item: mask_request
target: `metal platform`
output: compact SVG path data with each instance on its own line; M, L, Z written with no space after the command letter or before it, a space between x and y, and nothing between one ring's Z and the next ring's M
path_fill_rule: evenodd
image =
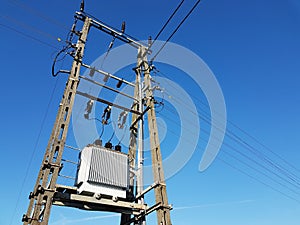
M90 196L77 194L77 188L73 187L60 185L56 185L56 190L53 199L53 205L62 206L73 207L85 210L98 211L103 211L120 213L127 214L136 215L140 215L142 211L146 212L149 208L147 205L139 204L126 201L117 199L109 198L106 196L94 195L96 196Z

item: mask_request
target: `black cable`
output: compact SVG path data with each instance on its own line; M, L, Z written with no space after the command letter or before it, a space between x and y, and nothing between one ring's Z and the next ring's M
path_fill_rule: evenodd
M151 47L154 43L159 37L166 27L177 12L181 6L183 4L184 0L182 0L175 10L173 12L164 25L157 34L152 43L150 47L148 48L152 48Z
M99 139L101 139L103 135L105 126L103 125L105 124L102 124L102 128L101 133L99 137ZM99 121L102 123L100 120Z
M55 77L61 72L60 70L56 72L55 71L55 66L57 61L59 61L58 58L61 54L65 52L66 53L65 55L69 54L67 52L71 47L71 45L66 45L68 46L62 47L64 48L60 50L56 55L53 61L52 66L51 73L52 71L52 76Z
M253 170L263 175L277 184L281 185L282 186L299 195L299 193L294 191L293 189L269 176L265 173L259 170L247 163L243 161L236 157L235 157L231 154L224 151L225 153L226 154ZM300 201L285 193L262 181L253 176L246 172L234 166L230 163L227 162L226 164L247 176L270 188L275 191L287 197L300 203ZM178 138L175 139L182 138L182 136L180 136L175 132L169 129L167 130ZM177 125L179 125L175 121L170 118L172 117L167 117L168 120ZM189 139L185 138L184 138L186 141L191 143ZM232 149L233 148L229 145L225 146L228 147L230 149ZM215 158L224 162L224 160L222 160L219 158L221 157ZM204 141L206 141L203 137L199 137ZM210 133L208 132L207 132L208 134Z
M150 44L147 51L145 51L145 52L142 56L142 58L149 52L151 48L159 37L164 30L171 20L175 15L182 5L184 1L185 0L182 0L170 16L163 26L157 34L153 40Z
M66 39L66 43L67 45L62 48L56 55L53 61L52 66L51 73L52 71L52 76L55 77L60 73L63 71L57 70L59 71L55 72L55 66L58 61L64 60L64 58L68 55L72 55L67 51L72 48L72 44L74 36L74 34L76 26L78 20L79 19L75 18L72 28L68 33ZM58 58L62 53L66 53L65 54L62 58L63 59L58 60Z
M249 151L265 163L269 165L274 168L284 176L285 176L291 180L286 182L293 182L297 184L298 186L300 185L299 181L300 181L299 177L287 169L279 165L279 166L272 162L272 160L264 154L262 153L251 145L244 141L239 137L236 135L231 131L227 130L226 136L238 144L242 147ZM208 117L202 115L201 119L208 124L213 126L220 131L222 131L222 129L216 125L212 125ZM193 113L190 109L186 109L191 112L196 116L198 116L198 115ZM185 104L184 101L181 101L181 104ZM179 103L180 103L177 99L173 99ZM283 179L286 181L285 178L282 178L282 176L279 176ZM195 126L192 122L190 123Z
M280 172L282 175L275 174L275 172L269 170L271 169L267 168L268 171L292 185L298 188L299 183L298 181L294 179L294 177L299 180L299 178L294 174L285 168L282 168L282 166L279 166L274 163L265 155L259 152L259 150L258 150L246 142L239 140L241 139L237 136L232 137L232 135L229 135L227 134L231 139L241 145L242 147L247 149L248 150L257 157L261 159L261 160L269 165L270 165ZM211 124L209 118L203 120L209 124ZM220 128L213 125L215 127L220 130ZM286 177L290 179L286 181ZM250 159L249 158L248 155L246 158ZM199 116L198 114L195 116ZM234 134L235 133L231 132L229 133L233 133ZM238 153L240 154L240 150ZM264 168L266 169L265 165ZM207 134L209 134L208 131ZM238 151L237 148L236 151ZM259 164L258 164L259 166L261 165ZM184 101L183 104L185 103ZM283 175L284 177L281 176ZM296 183L297 185L294 184Z
M96 118L91 118L88 120L94 120L99 121L102 125L102 128L101 133L99 137L100 138L101 138L104 132L104 124L102 124L102 122L100 119Z
M167 40L166 40L162 46L150 61L150 64L152 64L152 63L155 59L160 53L166 45L178 30L186 20L191 14L200 2L202 0L197 0L197 1L188 13L179 24L171 34Z
M112 122L114 129L113 133L109 140L107 141L110 142L111 142L115 134L116 126L114 122L112 120Z
M244 141L238 136L233 132L229 130L227 130L227 134L226 135L231 139L240 145L240 146L245 148L260 159L266 163L270 165L277 170L282 174L286 176L291 180L299 185L299 181L300 181L299 177L289 170L280 165L276 165L276 164L272 162L272 160L256 148ZM205 116L200 118L202 119L209 124L211 124L209 116ZM269 151L280 159L286 163L286 161L284 160L275 153L269 149L270 150L266 149ZM178 99L173 99L179 103L181 102L181 104L186 104L183 100L179 102ZM213 126L217 129L221 131L222 131L218 126L214 125L211 126ZM189 109L187 107L187 110L198 116ZM167 76L159 71L159 73L160 73L166 77ZM206 113L203 109L202 111ZM264 147L263 144L262 147ZM292 166L291 166L291 167L295 168Z
M114 44L116 37L114 36L111 41L109 46L103 59L100 66L100 69L103 68L103 65L107 57L110 52L110 51L112 48Z

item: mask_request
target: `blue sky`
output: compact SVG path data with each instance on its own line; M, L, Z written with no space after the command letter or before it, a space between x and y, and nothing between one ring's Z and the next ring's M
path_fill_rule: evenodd
M225 100L228 119L244 131L229 123L228 130L271 159L273 164L282 166L295 175L293 178L280 174L277 169L227 136L217 158L207 171L199 172L198 166L208 138L205 133L201 133L201 139L193 156L183 169L167 180L169 200L174 207L172 214L173 224L179 225L196 223L210 225L272 225L299 225L300 203L299 189L300 133L300 80L299 75L300 41L300 3L296 0L279 1L239 0L224 1L218 0L204 0L176 34L171 41L189 49L201 57L214 73L222 89ZM73 22L73 15L79 6L79 1L29 1L10 0L1 2L0 16L2 85L0 91L2 109L1 118L1 147L3 154L0 160L2 184L1 189L2 208L0 219L0 224L21 224L21 216L27 209L29 192L32 190L55 117L56 112L64 87L65 77L52 78L50 71L54 53L64 45L56 39L64 39ZM149 35L155 36L180 1L112 1L103 3L86 1L86 11L114 27L120 27L122 21L126 21L126 33L140 39L147 39ZM119 218L107 213L96 213L53 207L50 224L68 224L75 225L83 222L88 225L103 223L110 225L118 223ZM203 93L182 73L174 68L158 64L160 70L171 77L174 82L180 83L196 103L198 112L202 107L196 102L198 98L205 101ZM111 39L105 35L93 33L93 37L97 37L97 43L90 39L91 47L87 49L87 61L91 63L106 50ZM177 126L169 120L165 119L168 129L167 137L162 144L162 150L176 145ZM186 1L181 10L168 27L160 38L165 40L195 1ZM163 119L171 115L167 105L158 116ZM271 152L246 135L244 130L269 148ZM210 130L209 126L202 120L203 130ZM155 217L151 216L148 223L155 222ZM99 106L97 113L101 112L103 106ZM54 86L55 88L52 99L49 104ZM73 141L71 131L69 142ZM266 173L267 177L257 171ZM66 60L65 69L69 66ZM43 121L44 125L39 135ZM231 158L230 154L238 159Z

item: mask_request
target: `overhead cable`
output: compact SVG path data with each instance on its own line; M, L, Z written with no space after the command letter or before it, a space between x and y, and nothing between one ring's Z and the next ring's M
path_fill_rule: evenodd
M182 0L176 8L168 19L160 30L157 34L155 38L154 38L152 43L150 47L151 49L151 47L154 43L159 37L166 27L177 12L182 5L184 1L185 0Z
M195 9L201 1L202 0L197 0L197 1L191 9L179 24L171 34L161 47L157 52L152 58L150 61L151 64L160 53L166 45L174 35L179 29L182 25Z

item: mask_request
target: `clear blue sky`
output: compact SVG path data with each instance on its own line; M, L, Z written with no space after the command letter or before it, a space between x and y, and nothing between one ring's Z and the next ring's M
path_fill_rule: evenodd
M214 73L224 94L228 119L253 136L290 164L299 169L300 155L300 75L300 3L296 0L279 1L239 0L222 1L218 0L203 0L198 7L176 34L172 41L191 50L201 57ZM53 46L60 49L63 44L56 41L58 37L64 39L73 22L73 15L79 6L79 1L30 1L8 0L1 2L0 17L1 47L1 67L2 83L0 91L2 110L0 119L1 129L1 145L2 156L0 160L1 194L1 203L0 224L21 224L21 215L27 210L29 193L33 188L64 86L65 78L53 78L50 73L53 56L56 50ZM198 167L205 145L206 135L199 145L192 158L183 169L167 181L169 200L175 209L172 213L173 225L195 224L218 225L299 225L300 205L300 171L283 162L230 123L228 129L272 159L272 163L279 164L296 175L292 178L281 174L276 169L227 138L216 161L205 172L199 172ZM86 11L116 28L125 20L127 33L139 39L147 39L149 35L155 36L180 1L102 1L90 1L86 0ZM91 225L104 223L109 225L118 224L118 218L108 213L90 213L77 210L53 207L50 224ZM110 40L106 35L99 35L99 46L94 45L87 52L89 63L105 52ZM187 0L183 7L161 38L165 39L195 2ZM44 118L53 88L57 84L40 137L37 143L41 125ZM173 82L180 82L182 76L179 72L165 67L166 74L174 73ZM189 90L192 98L198 95L189 80L182 86ZM163 147L173 146L177 139L169 133L168 143L163 143ZM266 172L273 181L262 175L258 171ZM176 131L176 126L167 124L171 131ZM160 117L169 115L166 111L162 111ZM228 145L237 149L241 152L234 152ZM242 162L246 162L257 170L248 167ZM226 152L235 156L238 160L230 157ZM156 218L151 216L150 221L154 223ZM278 173L286 180L278 179ZM30 161L29 171L26 172ZM242 157L244 153L248 158ZM259 165L265 166L269 171Z

